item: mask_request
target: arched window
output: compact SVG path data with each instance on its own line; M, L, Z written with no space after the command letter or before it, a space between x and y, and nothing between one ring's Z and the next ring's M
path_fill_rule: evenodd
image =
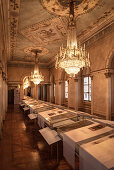
M91 77L87 76L89 77L84 77L84 100L87 101L91 101Z
M68 99L68 81L65 81L65 99Z

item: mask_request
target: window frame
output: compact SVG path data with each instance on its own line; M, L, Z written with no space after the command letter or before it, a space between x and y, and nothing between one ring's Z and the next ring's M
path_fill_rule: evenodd
M91 102L91 98L88 96L91 96L91 89L90 91L91 83L91 78L88 74L88 76L84 76L83 79L83 98L84 102ZM87 93L88 95L87 99L88 97L87 101L85 98L84 100L84 94ZM87 84L85 83L84 82L84 78L87 78L88 80ZM87 92L84 91L84 87L87 86L87 90L88 88Z
M66 93L68 97L68 95L68 82L69 81L65 80L65 97L66 101L68 98L66 95ZM67 86L67 91L66 92L66 88ZM67 85L66 84L67 81Z

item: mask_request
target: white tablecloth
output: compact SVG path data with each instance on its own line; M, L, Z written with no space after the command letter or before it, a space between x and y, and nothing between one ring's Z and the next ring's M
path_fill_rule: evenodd
M38 114L38 123L39 127L44 128L44 126L45 122L49 120L50 117L51 119L51 117L65 113L67 112L61 109L55 108L57 109L54 109L46 111L39 113ZM60 110L62 113L59 113ZM52 115L51 116L51 114L52 114Z
M72 124L76 122L75 121L68 119L66 119L66 120L55 123L53 125L54 129L56 127L59 127Z
M113 129L109 127L105 127L101 129L94 131L93 131L89 128L92 127L96 125L98 125L98 123L97 123L84 127L73 130L70 131L63 134L63 154L66 159L72 167L74 170L75 168L75 149L78 150L80 145L78 144L81 142L83 143L84 140L88 140L85 142L89 142L88 139L94 140L96 139L92 138L94 139L91 138L99 135L102 134L103 134L112 130ZM72 160L71 158L72 156Z
M105 137L90 143L82 145L79 150L80 160L80 170L109 170L113 167L114 169L114 138L109 138L109 136L108 136L106 137Z

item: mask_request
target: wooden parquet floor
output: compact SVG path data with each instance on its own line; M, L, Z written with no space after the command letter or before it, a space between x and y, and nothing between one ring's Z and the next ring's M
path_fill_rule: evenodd
M56 154L56 144L54 144L52 148L48 145L39 132L39 128L36 123L30 121L27 116L24 116L23 112L19 107L18 105L9 105L8 112L6 116L6 120L4 122L2 138L2 140L0 140L0 170L71 170L71 168L68 164L63 157L62 152L62 142L59 143L59 163L57 163ZM77 168L78 170L78 166L77 164Z

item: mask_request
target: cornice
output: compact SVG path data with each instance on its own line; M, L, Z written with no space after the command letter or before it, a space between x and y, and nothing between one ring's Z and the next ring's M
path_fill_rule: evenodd
M87 46L93 43L98 40L102 37L104 37L111 32L113 32L114 26L113 17L114 19L114 14L113 14L108 18L110 19L106 19L105 17L105 21L95 25L93 28L94 29L88 30L88 32L84 34L83 33L79 36L78 37L78 38L82 45L84 42L86 45Z
M30 62L18 61L8 61L7 66L10 67L18 67L16 66L24 67L28 67L26 68L30 67L28 68L33 68L35 64L34 62ZM44 68L48 69L49 68L48 63L39 63L38 66L39 64L39 68Z
M22 85L22 82L20 81L8 81L8 85L15 86L13 85L18 85L18 84Z

